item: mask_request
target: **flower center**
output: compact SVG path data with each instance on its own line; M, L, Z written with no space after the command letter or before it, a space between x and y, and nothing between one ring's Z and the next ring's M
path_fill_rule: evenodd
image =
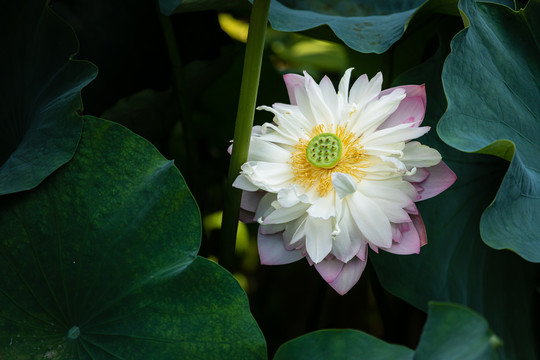
M306 148L306 155L309 162L317 167L326 168L331 168L335 166L341 158L342 150L342 144L341 140L337 135L330 133L321 133L312 138Z
M290 165L294 176L294 182L308 190L314 188L320 196L326 196L332 189L331 177L333 173L343 173L351 175L357 181L361 181L365 173L364 169L370 166L369 157L365 154L356 134L348 131L340 125L333 129L329 129L322 125L317 125L308 135L309 141L303 138L298 141L291 155Z

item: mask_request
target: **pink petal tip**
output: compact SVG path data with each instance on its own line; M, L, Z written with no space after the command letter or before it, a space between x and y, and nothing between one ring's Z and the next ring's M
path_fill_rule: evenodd
M425 200L435 196L439 194L448 188L456 181L457 177L455 173L442 161L440 163L434 166L427 168L430 174L423 182L414 185L418 185L417 189L419 189L419 200Z
M355 257L343 266L343 268L337 277L331 282L329 284L335 291L341 295L345 294L357 283L360 278L362 273L364 270L367 263L366 261L362 261L356 257Z

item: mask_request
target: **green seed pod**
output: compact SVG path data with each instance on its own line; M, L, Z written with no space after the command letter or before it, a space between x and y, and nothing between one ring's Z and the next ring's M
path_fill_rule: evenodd
M333 168L341 158L342 150L342 143L338 136L332 133L322 133L312 138L306 149L306 156L308 161L315 166L323 168Z

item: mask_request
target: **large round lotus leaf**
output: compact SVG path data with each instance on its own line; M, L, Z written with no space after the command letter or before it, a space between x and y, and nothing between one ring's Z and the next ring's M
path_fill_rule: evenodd
M194 261L200 244L201 228L199 210L174 163L163 158L151 144L119 125L100 119L86 117L81 140L73 159L50 176L34 190L3 196L0 211L0 274L0 359L182 359L202 356L238 358L263 358L266 352L263 337L249 311L246 296L231 275L218 266L201 259Z
M50 11L43 1L21 1L4 1L0 18L0 37L2 45L2 55L0 59L0 66L4 69L0 86L0 195L12 193L30 189L36 186L53 172L72 158L80 138L83 120L77 112L83 109L79 91L96 76L97 70L91 63L71 60L71 56L78 52L78 44L74 32Z
M470 0L461 2L461 7L470 22L470 27L458 34L452 43L452 53L448 56L443 73L443 82L448 101L448 110L439 123L438 130L442 139L453 147L468 152L480 152L498 156L512 162L494 200L483 214L481 222L481 238L490 246L497 249L511 249L529 261L540 262L540 169L538 165L540 156L540 38L540 2L531 0L526 8L516 12L504 6L490 3L480 3Z
M536 359L539 355L533 330L537 323L535 313L535 295L539 270L537 265L529 263L510 251L497 251L484 244L480 237L479 224L482 211L492 200L507 168L507 162L492 156L466 153L453 149L440 140L433 130L446 107L446 103L440 78L443 62L448 51L444 42L440 51L428 62L404 75L398 80L400 84L426 83L427 99L427 113L423 124L432 126L432 130L420 140L441 152L443 159L457 175L457 181L452 187L436 197L417 203L427 230L428 243L421 250L419 255L399 256L381 251L377 254L370 254L370 260L374 265L380 281L387 290L419 308L426 310L430 300L460 303L473 309L485 317L493 330L502 340L501 357L507 359ZM453 76L462 76L461 71Z
M281 346L276 353L274 360L300 360L353 359L386 360L410 360L414 359L423 360L495 360L499 358L493 347L500 346L500 341L491 332L485 319L469 309L458 305L441 303L429 303L428 318L416 351L397 345L389 344L363 332L354 330L323 330L304 335Z

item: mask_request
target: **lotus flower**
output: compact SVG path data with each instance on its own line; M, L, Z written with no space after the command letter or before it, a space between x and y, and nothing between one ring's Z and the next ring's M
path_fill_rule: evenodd
M253 127L248 160L233 185L243 190L241 220L259 222L258 246L261 263L271 265L291 263L304 257L339 294L346 294L359 279L366 265L369 247L377 253L379 249L396 254L417 254L427 242L425 228L415 202L433 197L448 188L457 177L442 161L438 151L413 140L427 133L431 128L420 125L423 120L426 106L426 93L423 85L400 86L381 91L382 77L380 72L370 80L365 74L358 78L348 91L352 69L348 69L340 81L337 93L329 78L325 76L318 85L310 75L286 74L284 78L291 104L276 103L271 107L261 105L258 109L274 113L273 122Z

